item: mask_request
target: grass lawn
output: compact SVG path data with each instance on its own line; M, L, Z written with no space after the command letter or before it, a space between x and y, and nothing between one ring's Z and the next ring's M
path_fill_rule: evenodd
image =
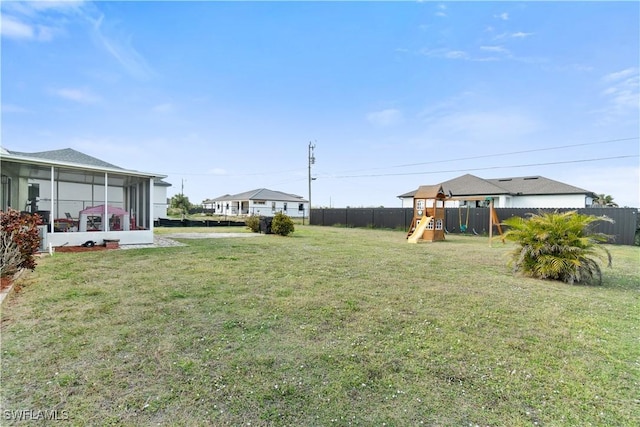
M292 236L183 240L189 246L59 254L41 259L36 270L24 276L21 290L2 307L1 398L4 424L9 410L65 411L72 425L144 425L447 426L640 426L640 247L608 246L614 256L612 269L604 268L603 286L578 286L511 276L504 255L513 247L478 237L448 236L445 242L409 245L400 231L298 226Z

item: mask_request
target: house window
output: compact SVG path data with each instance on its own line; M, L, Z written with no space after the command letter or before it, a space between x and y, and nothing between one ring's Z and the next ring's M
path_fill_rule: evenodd
M304 204L302 203L300 203L298 209L298 211L304 211Z
M262 200L256 200L252 203L254 203L254 205L265 205L266 203L266 201Z
M433 230L434 228L434 222L433 217L428 223L426 229L429 230Z
M424 208L424 200L417 200L416 205L416 209L421 210L425 209Z
M442 230L443 228L443 221L442 219L438 219L435 224L436 231L437 230Z
M285 203L287 202L283 203L283 211L286 212L287 210L287 203Z
M276 202L274 202L276 201L272 202L272 212L275 212L276 210Z

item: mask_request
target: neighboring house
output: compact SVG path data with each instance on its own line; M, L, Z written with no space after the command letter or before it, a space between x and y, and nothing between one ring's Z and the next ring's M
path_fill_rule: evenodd
M65 149L32 153L10 151L0 147L0 170L1 174L0 197L0 210L11 208L21 211L40 214L46 223L44 239L52 246L78 245L90 240L100 243L105 239L119 239L121 244L136 244L153 243L153 229L154 219L166 216L167 205L166 188L171 185L163 181L164 175L127 170L72 149ZM99 206L100 216L94 211ZM89 211L90 215L81 214Z
M469 174L440 183L447 195L455 199L446 202L446 207L454 207L467 205L476 206L488 206L488 199L493 199L495 208L583 208L591 206L596 195L592 192L577 187L540 176L535 176L489 179L485 179ZM397 196L402 200L402 207L413 207L413 196L417 190ZM464 201L465 196L469 198L468 202Z
M290 217L298 217L303 218L308 216L309 202L300 196L262 188L233 195L228 194L212 199L207 199L202 202L203 207L215 214L220 215L248 215L271 216L279 212L283 213Z

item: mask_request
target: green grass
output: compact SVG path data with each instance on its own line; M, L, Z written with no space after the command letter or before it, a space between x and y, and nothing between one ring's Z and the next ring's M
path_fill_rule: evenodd
M576 286L512 276L506 264L509 246L478 237L450 236L443 242L409 245L403 232L297 226L291 237L265 236L259 238L184 240L190 246L74 254L64 253L41 259L36 270L24 278L22 290L11 298L2 313L2 410L67 410L72 425L358 425L605 426L640 425L640 341L640 247L611 246L613 269L605 269L603 286Z

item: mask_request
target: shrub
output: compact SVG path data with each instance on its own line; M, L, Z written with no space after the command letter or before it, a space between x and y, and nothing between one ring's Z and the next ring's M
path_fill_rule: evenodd
M22 257L20 250L14 239L15 233L4 233L3 231L0 235L0 277L13 276L18 270L18 265L20 264Z
M246 227L250 229L252 232L256 233L260 231L260 217L258 216L251 216L246 218L245 223Z
M184 213L182 209L180 208L174 208L170 207L168 208L167 209L167 216L172 217L182 217Z
M596 278L601 284L602 274L598 261L607 260L607 265L611 267L611 255L606 248L598 244L608 240L610 236L593 232L591 225L598 221L612 222L611 218L579 214L574 211L562 213L544 213L525 219L518 217L512 217L503 222L510 228L504 235L505 239L516 242L518 246L511 254L510 262L515 272L520 272L526 276L544 279L560 280L570 284L576 282L590 283Z
M0 212L0 249L2 257L2 275L7 275L15 273L19 269L24 268L34 270L36 265L34 256L38 251L41 241L37 225L43 224L41 218L38 214L24 214L12 208L5 212ZM15 251L19 251L19 256L16 261ZM10 263L5 265L5 261Z
M286 236L294 231L294 224L291 218L279 211L273 218L272 222L271 229L274 234L277 234L282 236Z

